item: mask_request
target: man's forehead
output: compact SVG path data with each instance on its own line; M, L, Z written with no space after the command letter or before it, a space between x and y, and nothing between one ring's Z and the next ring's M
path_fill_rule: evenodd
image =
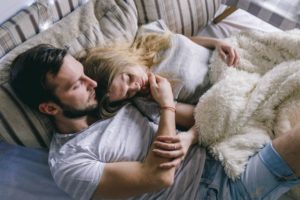
M65 90L72 86L76 81L80 78L82 70L80 63L77 62L72 56L68 55L66 55L63 60L63 63L60 68L57 74L56 75L54 74L48 73L47 75L48 83L54 88L61 88Z

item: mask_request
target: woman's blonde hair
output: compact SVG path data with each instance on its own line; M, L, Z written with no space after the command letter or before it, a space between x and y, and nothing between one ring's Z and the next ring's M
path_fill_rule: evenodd
M129 67L140 66L144 66L150 69L153 66L159 63L163 58L159 54L170 47L170 33L161 34L153 33L149 33L138 37L136 39L132 44L128 43L115 44L107 46L91 48L80 53L76 58L83 64L86 75L97 81L98 84L96 92L99 103L99 114L101 118L106 118L111 117L125 104L129 102L128 100L114 103L109 101L107 94L108 89L115 76L126 71Z

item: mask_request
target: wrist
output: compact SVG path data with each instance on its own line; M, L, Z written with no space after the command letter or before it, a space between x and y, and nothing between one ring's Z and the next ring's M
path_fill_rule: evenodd
M166 110L167 112L167 110L171 111L175 113L176 112L176 108L175 105L170 105L172 106L168 105L163 105L165 106L161 106L160 109L162 110Z
M161 103L160 105L161 109L163 107L172 107L176 108L176 101L172 100L172 101Z
M178 134L181 139L181 140L184 144L185 148L188 149L194 144L196 143L193 143L193 139L192 135L188 132L179 132Z
M191 144L195 144L198 143L198 133L195 128L195 126L193 126L193 127L189 129L186 133L190 136L191 142Z
M222 42L222 41L218 39L214 39L212 43L213 43L214 48L216 48L220 46Z

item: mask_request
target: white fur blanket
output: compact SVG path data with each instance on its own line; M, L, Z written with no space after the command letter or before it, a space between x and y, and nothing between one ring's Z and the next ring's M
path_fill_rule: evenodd
M227 66L221 59L216 52L212 55L211 64L210 79L215 85L201 97L196 107L195 112L196 127L199 132L199 144L207 146L211 153L224 165L227 175L233 179L238 178L245 168L249 157L253 155L268 142L275 137L287 131L290 127L289 117L283 116L288 113L283 111L285 108L290 107L291 102L296 102L300 99L300 30L291 30L293 31L268 33L253 31L246 31L240 33L227 40L238 50L241 57L239 65L235 68Z

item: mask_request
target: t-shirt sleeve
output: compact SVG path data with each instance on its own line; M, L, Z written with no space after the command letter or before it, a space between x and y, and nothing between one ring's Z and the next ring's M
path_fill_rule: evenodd
M90 152L81 148L78 149L74 148L69 148L62 150L73 152L69 154L68 153L61 156L57 156L53 159L49 158L49 163L52 174L57 185L70 195L73 199L84 200L92 199L91 198L97 187L99 183L104 169L105 163L101 162Z

